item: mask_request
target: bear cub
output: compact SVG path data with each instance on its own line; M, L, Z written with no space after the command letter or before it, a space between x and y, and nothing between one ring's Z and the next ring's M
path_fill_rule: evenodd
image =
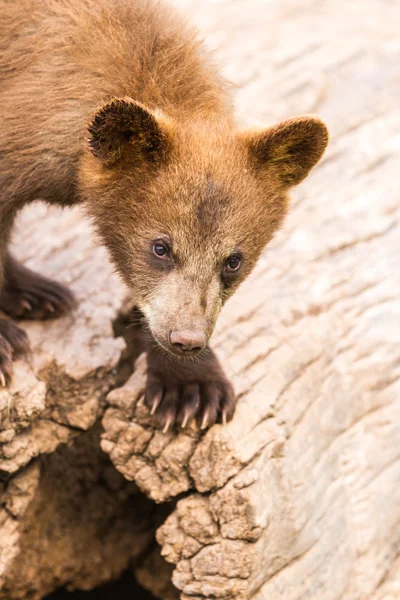
M184 427L195 418L202 428L232 419L236 403L233 391L208 343L222 305L248 275L287 212L289 188L301 182L323 155L328 139L326 126L315 116L295 117L263 130L241 131L233 115L229 90L193 29L171 8L155 0L7 0L3 2L0 26L1 111L0 154L0 310L14 319L44 319L58 317L73 307L74 297L68 289L27 269L11 256L8 248L14 217L27 204L38 199L62 206L83 205L129 290L140 319L142 344L148 352L147 404L164 431L176 423ZM30 347L25 333L9 319L0 319L0 385L6 386L12 377L12 359Z

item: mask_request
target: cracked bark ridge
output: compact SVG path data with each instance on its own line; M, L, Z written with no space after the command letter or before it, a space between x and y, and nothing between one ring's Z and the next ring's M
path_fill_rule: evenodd
M134 480L143 492L156 502L165 502L192 488L192 482L189 470L189 462L200 437L194 426L189 427L177 436L175 430L165 434L154 427L154 421L144 403L143 393L146 374L146 356L141 354L135 365L134 373L125 385L110 392L107 397L107 401L110 405L106 412L102 422L104 430L102 436L101 447L110 457L115 467L129 480Z

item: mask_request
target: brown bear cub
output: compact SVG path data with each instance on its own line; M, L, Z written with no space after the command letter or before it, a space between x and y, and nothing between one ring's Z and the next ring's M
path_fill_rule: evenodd
M292 118L266 130L238 131L226 86L196 35L171 9L154 0L1 0L0 33L1 102L0 157L0 309L12 317L43 319L59 316L73 306L73 296L65 287L31 272L15 260L7 250L14 218L23 206L37 199L67 207L82 202L129 289L133 302L142 316L143 338L148 351L147 403L165 431L174 423L184 426L195 417L202 427L231 420L235 406L234 393L208 343L222 305L252 270L262 250L282 222L288 206L287 190L302 181L322 156L328 140L326 125L312 115ZM11 320L0 320L0 383L6 385L12 376L12 357L29 349L26 335Z

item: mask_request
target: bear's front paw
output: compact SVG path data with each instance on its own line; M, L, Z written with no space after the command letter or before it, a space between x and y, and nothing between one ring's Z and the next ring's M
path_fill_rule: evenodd
M148 368L145 401L164 433L175 424L179 424L183 428L196 418L202 430L218 422L226 423L232 419L234 413L236 401L232 386L225 376L215 356L211 351L207 350L196 362L186 361L181 363L173 362L150 353L148 357Z

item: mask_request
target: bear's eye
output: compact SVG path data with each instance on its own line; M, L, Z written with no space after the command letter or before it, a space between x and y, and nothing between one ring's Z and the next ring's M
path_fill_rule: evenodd
M153 244L153 252L157 257L162 259L169 258L170 251L169 247L166 242L165 242L161 240L156 240Z
M224 268L227 273L238 271L240 269L242 261L240 255L236 254L232 254L226 259Z

